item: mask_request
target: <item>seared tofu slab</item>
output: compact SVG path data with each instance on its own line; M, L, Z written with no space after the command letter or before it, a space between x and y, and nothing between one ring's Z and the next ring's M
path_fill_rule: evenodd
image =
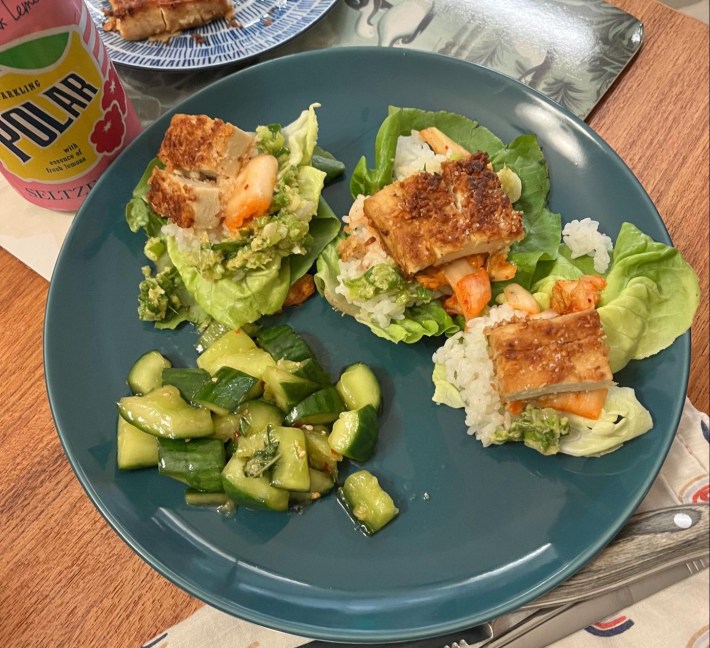
M528 400L550 394L606 388L614 385L608 359L608 348L604 341L604 333L597 310L589 310L571 313L547 319L542 318L517 320L502 323L486 330L490 354L495 370L496 388L505 402Z
M176 114L172 119L163 139L158 154L159 160L168 167L185 172L191 172L214 178L219 175L232 176L236 174L241 166L243 159L249 155L254 143L254 136L220 119L213 119L205 115Z
M389 185L364 201L365 215L378 230L388 253L409 277L430 266L444 264L459 258L475 254L497 252L524 238L522 213L514 210L496 174L490 167L490 162L486 153L480 152L464 158L443 162L439 173L421 172Z
M125 40L141 40L147 38L174 35L185 29L204 25L218 18L231 19L234 15L234 9L231 0L109 0L111 7L111 14L104 27L108 31L117 31Z
M220 225L242 167L246 165L253 150L254 136L220 119L213 119L203 115L178 114L173 117L158 152L158 158L165 168L155 167L149 181L150 188L147 197L155 211L183 228L211 229Z
M148 198L157 213L167 216L181 228L196 227L200 229L208 229L216 227L220 221L221 205L219 189L214 181L205 181L184 177L179 174L156 167L151 176Z

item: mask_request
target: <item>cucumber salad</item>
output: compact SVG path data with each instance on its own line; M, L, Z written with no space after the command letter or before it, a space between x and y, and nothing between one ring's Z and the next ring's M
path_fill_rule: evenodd
M304 340L288 324L259 329L251 338L244 330L212 325L200 339L196 367L176 367L156 349L146 352L132 366L127 381L132 393L118 400L117 459L119 470L156 467L160 473L186 484L185 500L188 504L218 507L227 513L237 505L280 512L310 504L334 490L346 510L366 534L374 534L398 515L397 507L372 473L361 468L338 485L339 468L343 460L363 464L373 457L379 436L378 413L382 402L378 380L368 366L358 363L345 367L335 384Z

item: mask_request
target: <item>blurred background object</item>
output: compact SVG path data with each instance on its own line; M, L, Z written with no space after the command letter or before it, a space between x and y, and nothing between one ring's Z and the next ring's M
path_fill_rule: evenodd
M665 4L688 15L698 19L706 23L710 22L710 0L663 0L663 4Z

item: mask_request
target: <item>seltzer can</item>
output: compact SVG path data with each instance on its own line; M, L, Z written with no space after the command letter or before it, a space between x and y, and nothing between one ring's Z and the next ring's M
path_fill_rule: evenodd
M78 210L99 177L120 152L140 131L140 122L128 98L83 0L0 0L0 170L9 182L25 199L39 206L64 211Z

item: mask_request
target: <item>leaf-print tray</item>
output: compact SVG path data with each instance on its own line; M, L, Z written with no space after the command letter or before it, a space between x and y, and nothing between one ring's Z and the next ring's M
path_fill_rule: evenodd
M346 0L341 2L313 29L271 54L278 57L291 52L350 45L371 45L390 46L437 52L489 67L514 78L540 91L581 118L585 118L641 47L643 40L643 25L638 19L600 0Z

